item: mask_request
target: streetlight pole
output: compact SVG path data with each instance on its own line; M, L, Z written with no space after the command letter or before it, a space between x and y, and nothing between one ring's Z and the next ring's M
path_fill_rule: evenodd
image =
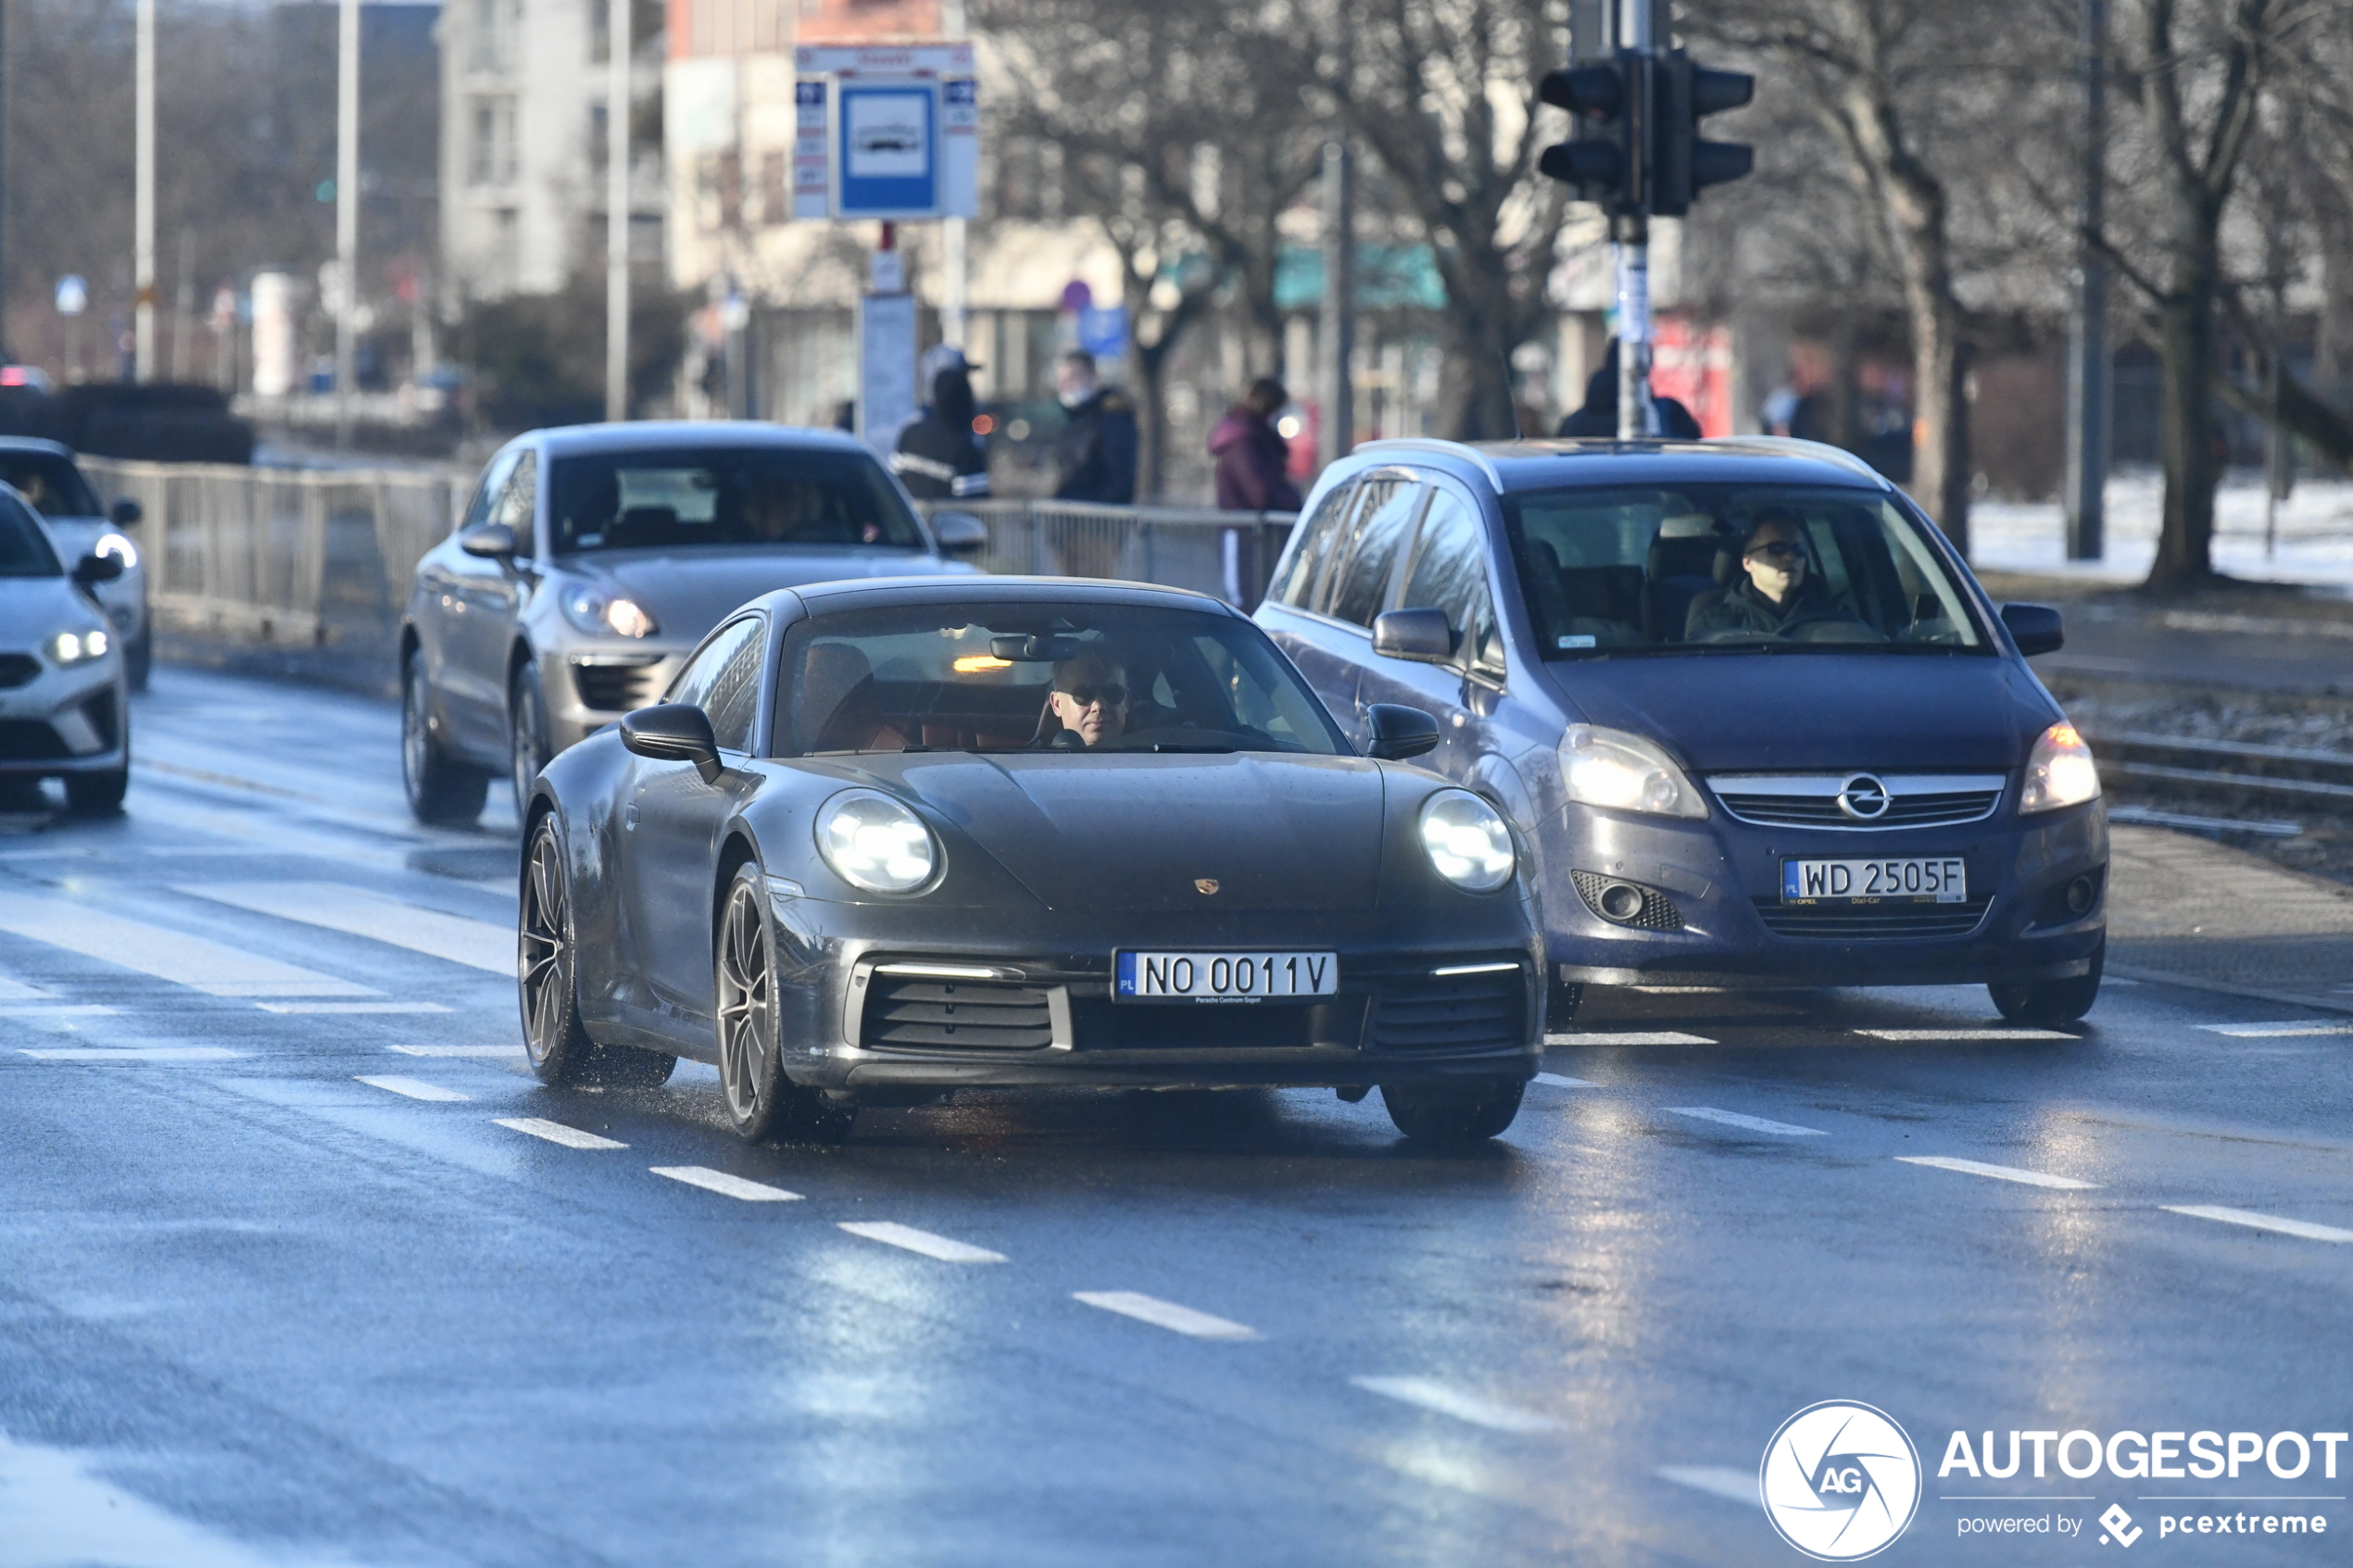
M1642 166L1648 158L1653 109L1648 101L1626 106L1640 133L1628 138L1630 159L1625 173L1625 190L1634 196L1631 211L1612 218L1618 345L1617 437L1622 440L1658 434L1657 411L1650 395L1651 339L1648 252L1649 171ZM1618 18L1620 47L1645 57L1654 52L1654 0L1622 0ZM1652 73L1647 68L1632 77L1638 94L1646 100L1651 92Z
M1325 144L1322 171L1322 257L1324 273L1319 335L1321 339L1319 459L1326 465L1348 455L1353 445L1353 363L1354 334L1353 159L1345 132Z
M339 29L336 208L335 411L336 446L349 446L353 420L352 387L355 367L354 319L358 307L356 254L358 239L360 0L342 0Z
M155 0L138 0L135 17L134 101L134 379L143 383L153 381L156 369L155 310L157 299L155 238Z
M968 346L969 279L968 236L965 218L950 216L943 220L943 278L942 339L948 345L962 349ZM951 42L962 42L969 35L966 0L944 0L942 11L944 35ZM929 397L930 388L918 388L918 402Z
M632 89L632 0L609 0L609 66L606 117L608 192L607 254L607 331L605 392L605 419L615 423L628 419L628 371L630 309L630 184Z
M2106 132L2105 70L2107 0L2082 0L2081 40L2085 136L2079 220L2077 291L2070 308L2067 370L2066 464L2064 496L2067 557L2071 559L2099 559L2104 552L2104 490L2108 457L2110 368L2108 339L2108 280L2107 266L2092 244L2104 226Z

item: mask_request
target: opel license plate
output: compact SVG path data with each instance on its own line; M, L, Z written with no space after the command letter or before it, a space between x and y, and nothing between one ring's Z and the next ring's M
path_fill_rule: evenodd
M1956 903L1967 900L1965 864L1961 857L1873 859L1794 859L1782 861L1782 898L1785 903L1843 902Z
M1114 1000L1125 1002L1176 1002L1247 1003L1335 995L1337 987L1337 955L1329 952L1152 952L1122 951L1115 954Z

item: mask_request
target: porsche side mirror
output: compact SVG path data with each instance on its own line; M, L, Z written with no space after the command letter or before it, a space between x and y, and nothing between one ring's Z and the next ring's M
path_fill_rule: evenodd
M114 581L121 577L124 568L122 559L116 554L84 556L75 566L71 574L73 582L85 590L98 583Z
M1367 754L1378 759L1403 760L1427 754L1438 746L1441 734L1437 718L1421 709L1403 705L1377 703L1366 709L1370 734Z
M1458 640L1444 610L1431 607L1391 610L1378 616L1373 624L1374 652L1382 656L1418 662L1445 662L1453 657Z
M2023 656L2032 656L2059 650L2065 644L2060 612L2053 607L2028 603L2010 603L2001 607L1999 616Z
M459 541L460 548L468 555L482 558L510 561L519 552L520 543L513 528L506 523L489 522L465 533Z
M624 716L619 724L623 745L631 753L655 760L691 762L706 784L715 784L724 771L711 725L706 712L692 704L666 703L636 710Z
M117 500L109 510L109 519L117 527L131 527L140 522L144 515L144 509L139 502L127 496Z
M959 511L941 511L931 518L932 532L943 555L957 557L975 555L986 550L989 537L986 524L971 514Z

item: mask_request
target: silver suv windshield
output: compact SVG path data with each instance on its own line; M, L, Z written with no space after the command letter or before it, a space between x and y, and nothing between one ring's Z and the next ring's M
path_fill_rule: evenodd
M805 546L919 551L925 542L911 511L878 463L865 453L820 448L715 446L605 451L556 457L551 463L550 515L557 554L618 549L673 549L704 546Z
M1880 493L1851 488L1689 484L1669 488L1567 489L1507 495L1504 507L1516 560L1546 659L1568 659L1629 653L1797 650L1851 653L1985 650L1991 647L1965 594L1912 517Z

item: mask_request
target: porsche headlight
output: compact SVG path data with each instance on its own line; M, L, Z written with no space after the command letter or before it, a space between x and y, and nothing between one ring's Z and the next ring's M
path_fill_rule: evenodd
M2021 814L2031 814L2084 803L2099 797L2102 788L2089 746L2072 724L2063 721L2049 727L2038 738L2030 756L2020 808Z
M566 590L560 602L564 618L577 630L591 635L619 635L638 640L655 634L660 627L649 612L631 599L594 586L581 585Z
M1671 759L1655 743L1634 734L1591 725L1569 725L1559 746L1559 760L1568 798L1587 805L1642 813L1703 819L1709 814L1704 798Z
M50 639L45 649L53 662L63 668L73 668L103 658L111 646L107 632L101 629L93 629L82 633L62 632Z
M1422 809L1419 824L1420 840L1434 870L1446 881L1468 892L1492 892L1508 883L1516 871L1516 852L1508 826L1499 813L1482 798L1459 790L1434 795Z
M125 572L134 570L139 562L139 554L132 541L120 533L107 533L97 541L92 553L102 558L111 556L120 559Z
M925 824L901 802L873 791L849 791L833 797L819 811L815 824L816 846L826 864L848 883L872 893L900 894L914 891L931 879L939 862L938 847Z

